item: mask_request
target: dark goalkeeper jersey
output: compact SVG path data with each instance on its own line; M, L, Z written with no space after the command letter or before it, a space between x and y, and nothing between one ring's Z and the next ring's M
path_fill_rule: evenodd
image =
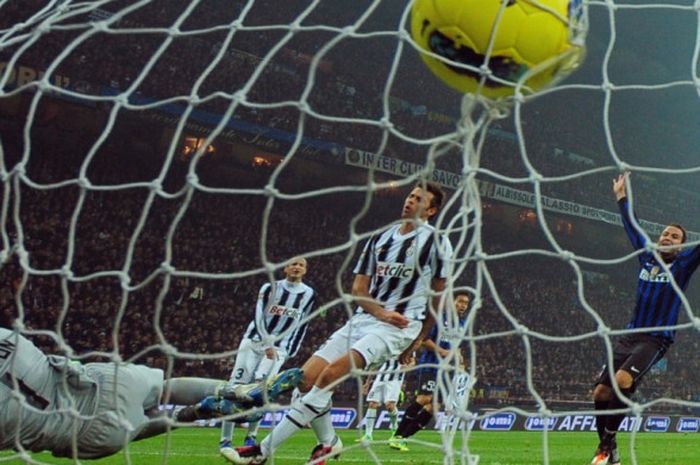
M681 307L681 298L672 287L671 278L651 253L646 251L638 255L640 266L639 280L636 295L636 303L633 317L627 328L640 328L676 325ZM693 273L700 262L700 245L692 248L682 250L668 266L675 281L681 290L685 290ZM627 199L623 198L618 202L625 230L635 250L645 249L646 241L640 232L636 230L631 221L632 212ZM662 337L670 342L674 342L675 330L651 331L650 335Z

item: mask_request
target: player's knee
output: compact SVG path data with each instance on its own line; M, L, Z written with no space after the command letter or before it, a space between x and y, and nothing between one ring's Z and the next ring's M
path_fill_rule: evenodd
M385 404L386 409L390 412L394 412L396 409L396 404L393 402L389 402Z
M594 389L593 394L593 400L597 402L606 402L611 400L612 396L612 390L609 386L602 384L597 384Z
M622 370L618 370L615 375L616 380L618 385L620 389L631 389L633 382L633 376L629 372Z
M369 402L368 405L369 408L373 409L377 409L379 406L380 405L376 402Z

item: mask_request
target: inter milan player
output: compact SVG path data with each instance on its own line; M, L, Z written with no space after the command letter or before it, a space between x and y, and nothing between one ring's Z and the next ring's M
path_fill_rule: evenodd
M640 266L634 314L627 328L650 328L646 331L631 333L621 338L614 346L612 371L619 389L624 396L629 398L643 377L665 354L674 339L675 331L670 329L652 329L658 327L677 325L681 303L680 295L671 287L674 280L681 290L685 290L692 274L700 262L700 246L682 250L682 244L687 240L684 228L678 224L671 224L665 227L657 241L658 257L646 249L648 242L632 222L633 213L626 194L626 183L630 173L624 173L613 180L613 190L619 206L625 230L635 250L641 250L638 256ZM607 414L606 410L623 409L627 406L613 391L609 368L605 364L596 382L593 395L595 408L598 412L596 419L600 442L592 462L593 465L620 464L620 459L615 436L625 414Z
M424 183L413 188L404 201L400 222L384 228L368 240L355 268L352 294L359 307L357 313L341 328L335 332L302 367L304 378L299 390L308 392L294 401L288 414L258 446L238 448L239 464L264 463L282 443L310 422L320 442L311 453L311 460L321 465L341 447L330 420L330 408L333 389L355 367L362 368L379 366L388 359L399 356L404 363L429 333L435 323L428 305L431 300L432 311L438 311L449 272L452 248L448 238L427 223L438 211L445 195L436 184Z
M459 345L462 338L462 329L466 321L466 316L470 300L469 296L464 293L456 294L454 302L454 313L445 312L441 322L434 326L429 336L423 343L423 352L419 355L418 364L421 368L417 371L419 390L415 400L406 410L395 435L389 443L390 447L402 451L409 451L406 439L425 427L433 417L434 408L441 400L433 398L438 390L438 367L442 360L449 357L452 350L456 350L455 360L461 360Z

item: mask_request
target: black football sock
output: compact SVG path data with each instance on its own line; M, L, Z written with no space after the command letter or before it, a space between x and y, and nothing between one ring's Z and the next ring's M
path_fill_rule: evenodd
M409 437L413 435L425 427L431 420L433 416L432 412L422 409L421 410L416 417L410 424L407 428L404 435L401 437Z
M620 425L627 414L625 413L609 414L605 427L606 433L613 435L618 431ZM628 408L627 404L616 396L608 402L608 410ZM632 389L621 389L621 393L628 398L632 395Z
M409 429L410 425L415 422L415 420L422 408L420 404L414 402L407 408L397 429L396 434L403 437L407 437L406 434Z
M595 410L597 411L596 418L596 427L598 435L600 440L602 440L604 435L606 426L607 425L608 415L604 413L608 407L609 401L594 401Z

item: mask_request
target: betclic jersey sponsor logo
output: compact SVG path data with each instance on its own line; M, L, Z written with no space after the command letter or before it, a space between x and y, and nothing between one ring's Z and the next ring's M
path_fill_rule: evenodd
M286 316L295 319L299 319L301 316L301 310L293 307L288 307L280 305L272 305L267 310L268 314L278 316Z
M414 272L414 266L403 264L405 263L378 262L376 268L375 275L379 277L396 278L408 279L412 277Z
M651 416L646 419L644 426L644 430L648 432L665 432L669 429L671 421L670 417L665 417Z
M516 419L516 414L511 412L504 412L500 413L496 413L483 418L480 422L480 429L490 431L507 431L511 430L515 423Z

